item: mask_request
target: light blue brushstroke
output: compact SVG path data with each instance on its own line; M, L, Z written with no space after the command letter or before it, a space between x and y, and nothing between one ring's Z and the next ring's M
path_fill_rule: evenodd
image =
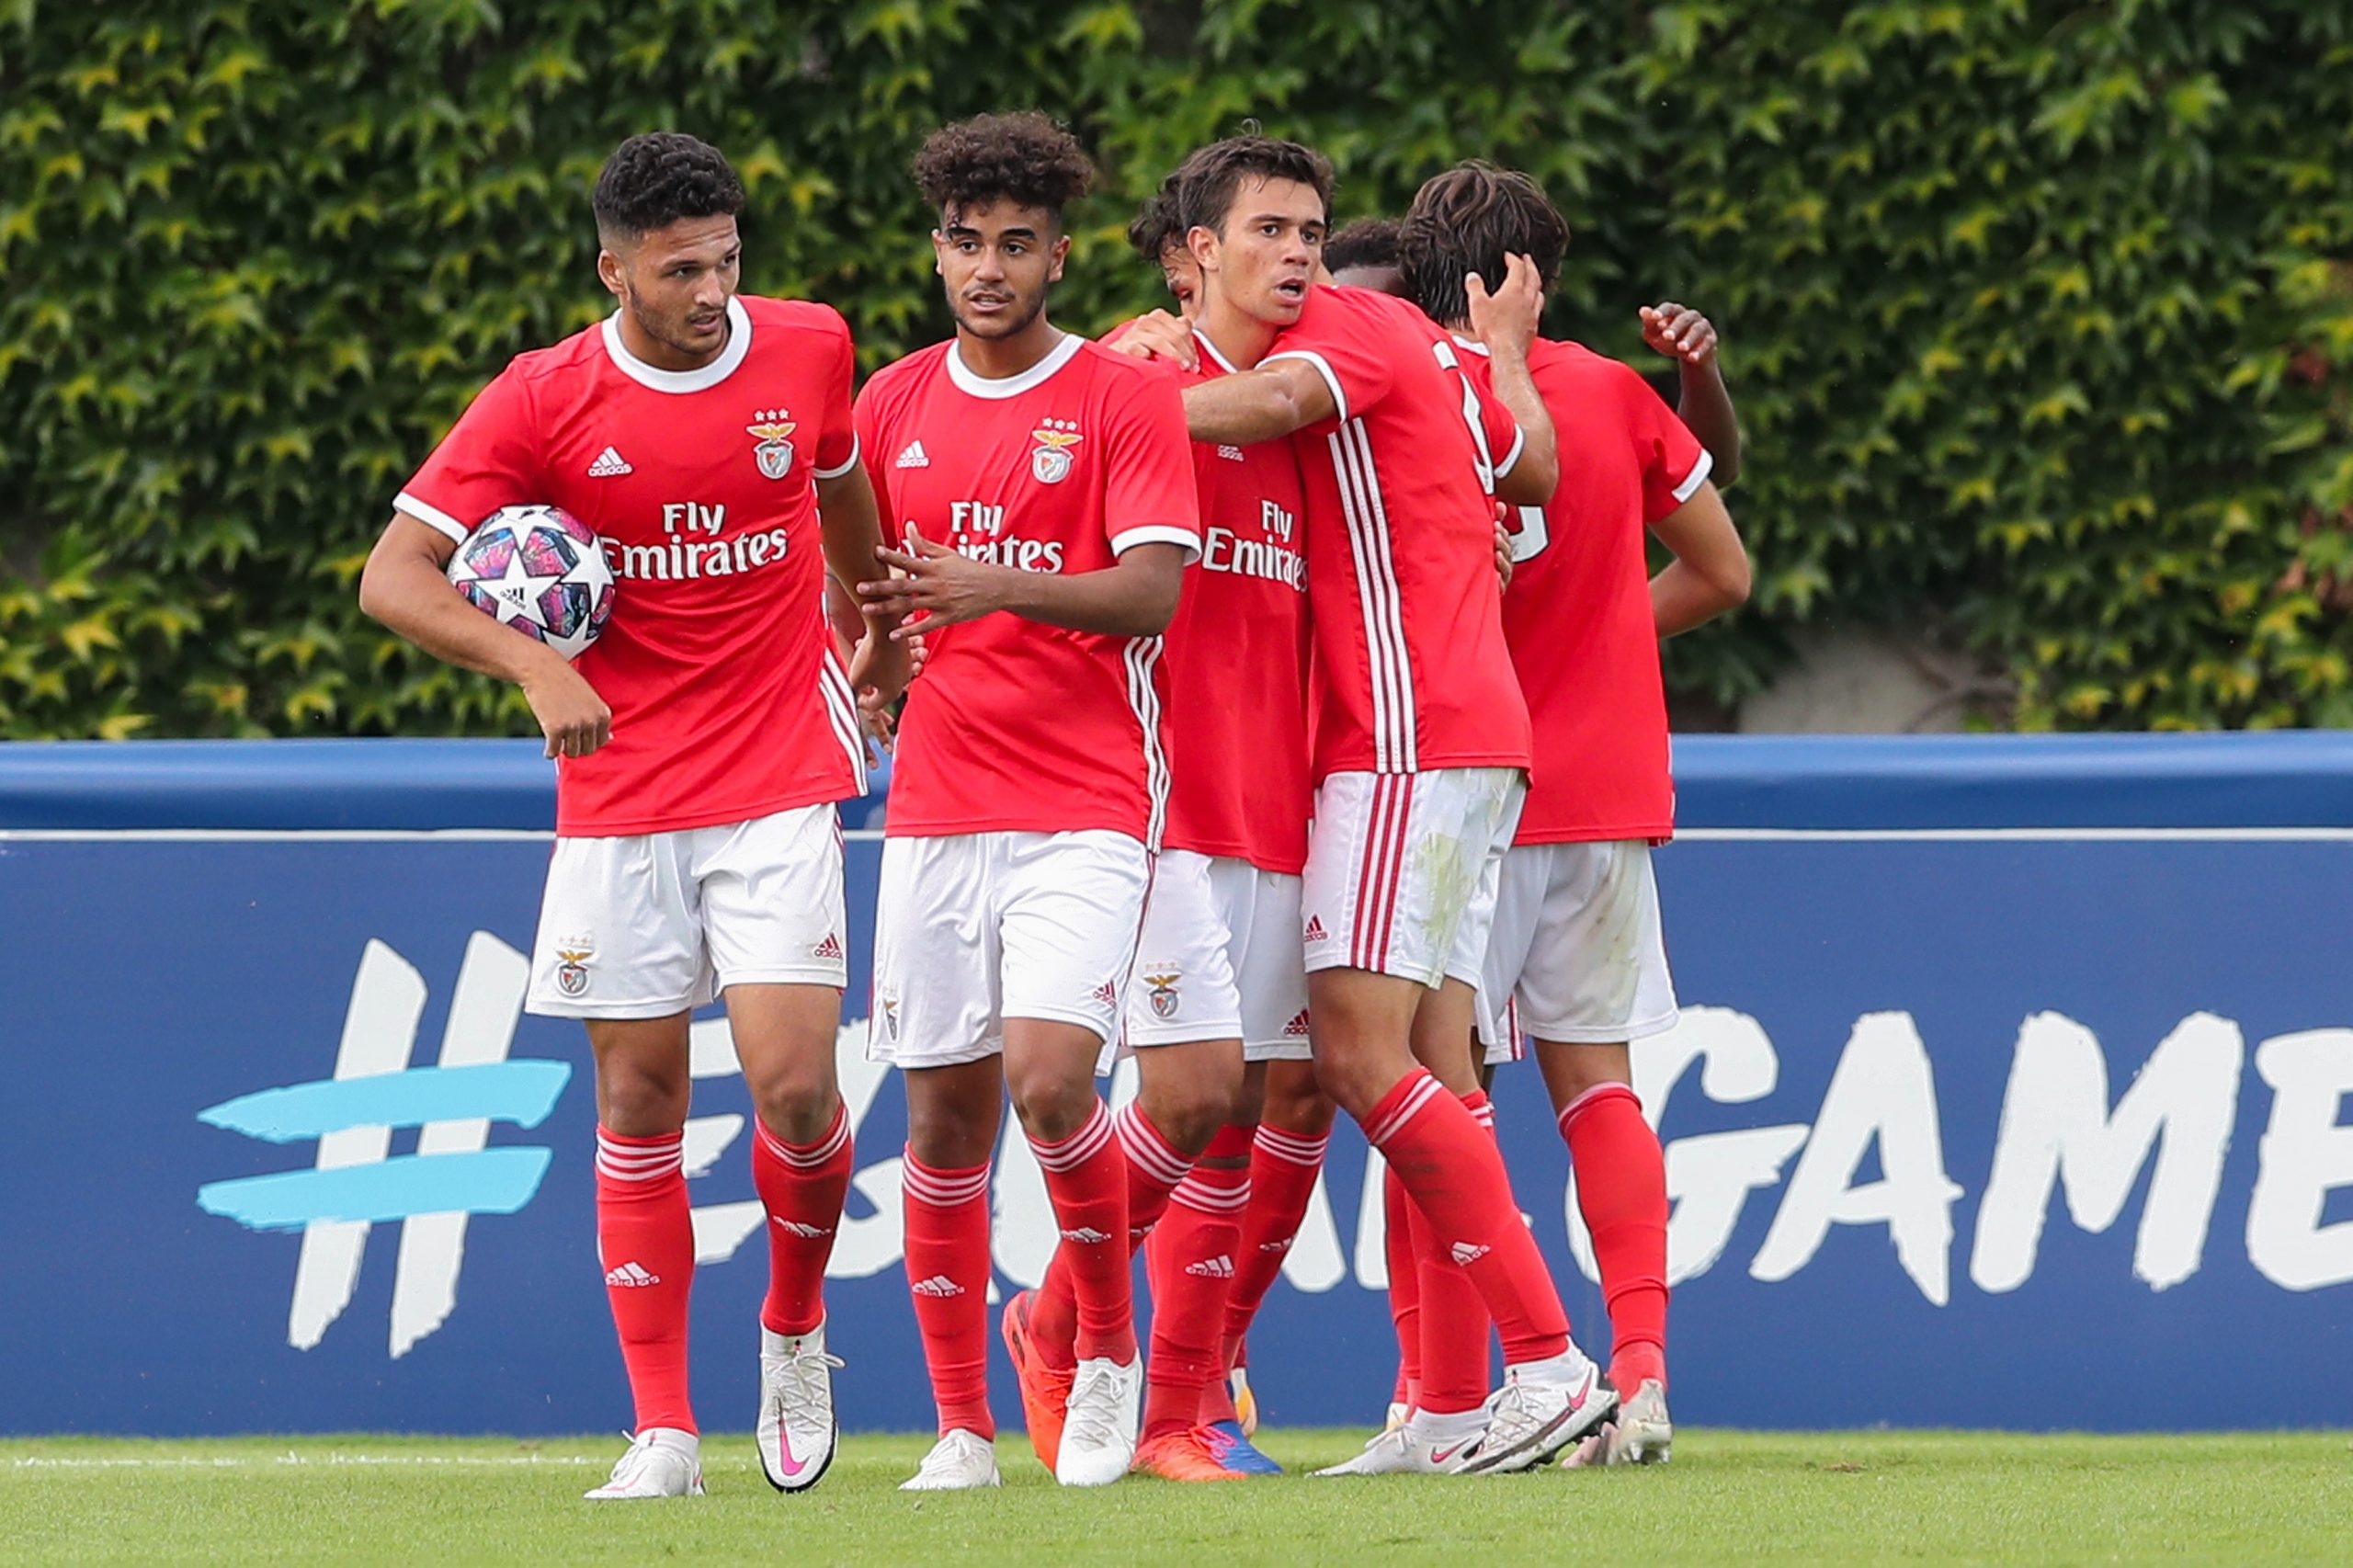
M551 1151L542 1147L503 1147L466 1153L407 1155L371 1164L325 1170L301 1170L209 1183L198 1189L199 1207L257 1231L297 1230L316 1221L392 1221L433 1212L509 1214L518 1210L533 1198L551 1161Z
M244 1095L197 1112L199 1121L276 1144L314 1139L330 1132L363 1126L408 1127L432 1122L483 1118L535 1128L548 1115L572 1074L569 1063L546 1060L517 1060L494 1064L411 1069L401 1073L303 1083Z

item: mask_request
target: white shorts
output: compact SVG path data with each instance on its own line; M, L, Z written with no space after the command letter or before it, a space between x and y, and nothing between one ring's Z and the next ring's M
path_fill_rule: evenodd
M885 839L880 875L868 1051L869 1059L907 1068L949 1066L980 1060L1002 1051L1006 1017L1038 1018L1080 1025L1106 1040L1115 1040L1153 869L1142 841L1116 831L1089 830L1065 833L1006 832Z
M1244 859L1171 849L1158 858L1127 1002L1125 1045L1136 1049L1207 1040L1241 1040L1248 1061L1308 1057L1305 976L1299 940L1301 878L1260 869Z
M1516 1059L1522 1035L1564 1043L1620 1043L1664 1032L1677 1021L1677 1005L1665 953L1649 845L1642 840L1516 845L1504 859L1480 996L1479 1027L1489 1063Z
M847 981L843 849L835 805L823 802L739 823L636 835L557 838L546 881L526 1006L532 1014L593 1019L663 1017L709 1002L728 986L740 983L807 983L841 989Z
M1335 773L1318 787L1302 892L1305 970L1347 967L1412 979L1435 988L1449 976L1476 985L1493 914L1499 862L1514 834L1525 791L1524 773L1512 767L1446 768L1415 774Z

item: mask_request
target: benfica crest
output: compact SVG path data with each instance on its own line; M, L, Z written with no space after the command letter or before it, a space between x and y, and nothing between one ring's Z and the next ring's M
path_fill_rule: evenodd
M1176 971L1146 975L1142 977L1148 988L1148 998L1155 1017L1164 1019L1173 1018L1178 1011L1180 1000L1176 987L1181 975Z
M1083 439L1074 422L1047 419L1030 434L1038 445L1031 453L1033 476L1041 483L1057 483L1068 476L1074 463L1070 449Z
M770 480L780 480L790 471L795 450L789 438L798 426L786 410L755 412L755 422L746 426L747 433L756 439L755 458L761 474Z
M589 981L586 961L592 955L587 949L557 949L556 955L560 961L556 973L557 985L564 996L577 998L585 994Z

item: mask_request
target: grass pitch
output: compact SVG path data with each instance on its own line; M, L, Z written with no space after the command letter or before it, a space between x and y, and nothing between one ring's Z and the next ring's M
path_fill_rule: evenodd
M2353 1562L2353 1443L2346 1433L2112 1437L1937 1433L1751 1434L1699 1430L1680 1433L1669 1468L1486 1478L1284 1479L1189 1488L1140 1478L1099 1493L1058 1490L1016 1433L1001 1438L1002 1492L915 1496L895 1491L928 1445L916 1437L849 1438L824 1483L799 1498L770 1493L743 1437L706 1437L707 1499L598 1506L579 1500L620 1451L620 1439L512 1440L359 1437L152 1442L79 1438L0 1440L0 1562L319 1564L734 1562L1065 1565L1156 1563L1329 1568L1361 1562L1540 1563ZM1300 1470L1347 1457L1362 1434L1294 1429L1261 1439L1277 1459Z

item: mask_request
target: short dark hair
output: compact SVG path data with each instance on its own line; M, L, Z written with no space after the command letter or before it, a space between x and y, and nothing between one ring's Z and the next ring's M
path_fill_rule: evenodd
M1398 220L1367 216L1348 222L1327 238L1323 248L1324 266L1333 273L1355 267L1397 267L1401 223Z
M1095 175L1092 164L1074 137L1040 112L1024 111L1003 115L985 114L943 127L926 140L913 160L912 173L926 200L944 213L1003 199L1021 207L1044 209L1059 219L1065 206L1087 193Z
M1225 139L1201 147L1188 157L1173 177L1177 187L1177 215L1184 233L1199 226L1220 233L1245 178L1289 180L1313 187L1328 214L1334 182L1333 166L1324 155L1298 142L1266 137L1253 132Z
M1566 222L1538 185L1528 175L1472 160L1430 179L1416 193L1399 237L1399 259L1407 294L1433 321L1457 323L1469 314L1464 276L1474 271L1490 290L1502 286L1508 254L1527 254L1535 264L1541 283L1549 288L1555 278L1569 239Z
M1171 173L1151 197L1147 198L1128 227L1127 237L1131 244L1142 258L1156 267L1161 264L1165 251L1171 244L1181 244L1186 231L1178 220L1178 176Z
M725 157L715 148L691 135L669 131L631 135L607 160L594 187L592 205L600 238L632 240L683 219L740 215L746 202L743 185Z

